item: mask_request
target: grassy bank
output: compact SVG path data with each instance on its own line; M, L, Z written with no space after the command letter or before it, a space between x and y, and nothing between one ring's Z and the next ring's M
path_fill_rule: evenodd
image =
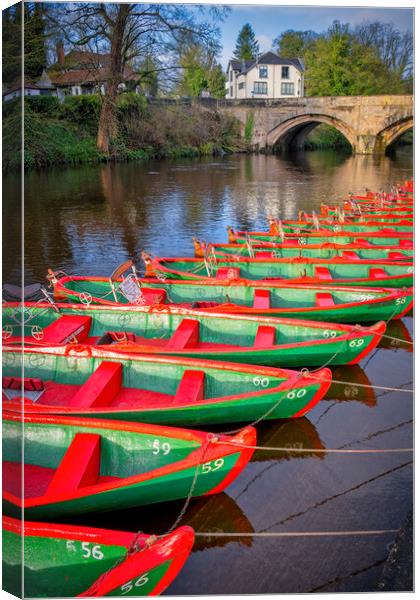
M38 168L57 164L70 165L93 163L110 160L121 161L140 159L209 155L235 152L244 148L240 138L239 124L236 120L198 106L173 105L169 106L149 105L143 97L127 93L118 98L118 134L111 144L111 155L107 157L96 149L96 135L100 109L100 98L96 96L68 97L62 105L54 97L38 96L25 99L24 127L25 131L24 156L25 169ZM19 101L10 101L3 104L3 170L20 169L20 110Z

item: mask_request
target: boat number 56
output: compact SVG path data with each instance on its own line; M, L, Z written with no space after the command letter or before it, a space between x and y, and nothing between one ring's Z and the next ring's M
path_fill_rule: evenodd
M219 458L214 461L210 461L202 464L202 473L206 473L205 474L219 470L224 464L224 460L223 458Z
M81 542L82 553L82 557L86 559L91 558L91 557L97 560L101 560L104 558L104 554L101 549L101 545L93 545L88 542ZM72 540L67 540L67 550L73 552L77 551L76 542Z
M149 576L149 573L145 573L134 581L134 583L132 579L120 587L122 594L126 594L130 592L133 588L137 588L142 586L148 583L149 579L148 574Z

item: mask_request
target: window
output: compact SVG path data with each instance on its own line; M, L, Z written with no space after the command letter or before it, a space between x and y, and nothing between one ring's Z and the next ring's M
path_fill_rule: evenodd
M281 95L294 95L294 83L282 83L281 86Z
M268 76L268 67L266 66L260 66L259 69L259 77L262 78L267 78Z
M233 97L233 86L230 86L230 96Z
M231 70L230 73L230 82L234 81L233 80L233 70Z
M238 89L240 89L241 90L245 88L245 84L246 83L242 82L238 84Z
M259 94L264 95L262 94L267 94L267 83L265 82L254 82L254 86L253 91L254 94Z
M283 66L281 71L281 75L282 79L289 79L289 67L287 66Z

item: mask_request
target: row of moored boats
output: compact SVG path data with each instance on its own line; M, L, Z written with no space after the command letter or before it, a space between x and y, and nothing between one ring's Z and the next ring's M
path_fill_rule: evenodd
M19 587L22 533L25 537L25 596L159 595L179 572L194 544L194 531L185 525L156 536L61 524L59 520L99 511L111 511L222 492L247 465L257 442L255 423L263 419L280 419L303 416L326 395L332 379L330 365L356 364L379 345L389 321L406 315L413 306L413 184L409 180L390 193L352 196L338 207L323 204L319 214L300 211L294 222L269 218L266 231L241 231L228 227L228 244L213 244L194 239L195 258L161 258L142 253L146 271L142 278L131 260L118 267L109 277L89 277L48 270L49 288L34 284L22 290L6 284L3 291L3 524L5 589L16 593ZM235 434L208 434L199 428L246 422ZM19 437L24 437L24 455Z

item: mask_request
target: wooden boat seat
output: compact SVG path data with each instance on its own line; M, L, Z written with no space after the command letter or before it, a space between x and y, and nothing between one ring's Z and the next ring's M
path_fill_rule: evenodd
M259 309L265 310L266 309L270 309L271 302L270 299L270 290L260 289L256 289L254 293L254 298L253 307Z
M357 245L363 247L374 247L374 245L372 244L367 240L363 238L357 238Z
M273 252L269 251L258 251L260 252L256 252L256 258L265 258L269 259L273 258Z
M88 336L92 321L91 316L67 315L63 315L55 321L44 328L42 341L51 343L64 344L70 342L74 336L79 343L85 341Z
M331 274L328 268L326 267L315 267L314 270L315 277L319 279L327 281L331 281L333 279Z
M162 304L166 303L167 293L165 289L157 288L151 288L141 287L141 291L145 300L145 305Z
M133 332L117 331L108 331L100 337L95 340L94 345L107 345L120 342L131 342L136 343L136 336Z
M38 378L30 378L8 377L2 377L2 388L6 389L21 390L21 389L29 391L40 391L44 390L44 384L42 380Z
M258 327L254 342L254 348L264 348L271 347L275 345L276 333L276 329L272 326L268 326L260 325Z
M84 384L79 388L77 392L71 399L69 403L69 407L90 408L100 406L109 406L121 389L122 379L122 364L114 362L104 361L99 366Z
M323 293L320 292L316 293L316 306L324 308L330 307L334 307L335 305L333 297L331 293Z
M403 253L395 251L389 251L388 256L389 259L392 260L408 260L408 257L403 254Z
M193 403L199 401L204 400L205 372L203 371L196 371L186 370L183 375L174 398L174 403Z
M213 308L217 306L219 306L220 303L213 301L196 301L192 303L191 307L194 308ZM190 305L186 304L187 307L190 307Z
M400 239L399 244L400 247L407 248L413 248L413 243L412 239Z
M360 258L358 254L355 252L346 250L342 252L342 257L346 259L353 260L360 260Z
M166 344L166 349L181 350L196 347L199 341L199 321L191 319L182 319L176 330Z
M370 268L369 271L369 277L372 279L379 279L386 278L387 276L386 272L381 268Z
M240 268L238 267L221 267L217 269L216 276L217 279L236 279L240 278Z
M87 433L76 433L76 434L56 470L46 492L48 494L55 494L70 493L82 487L93 485L97 483L100 471L100 454L101 436L97 434Z

